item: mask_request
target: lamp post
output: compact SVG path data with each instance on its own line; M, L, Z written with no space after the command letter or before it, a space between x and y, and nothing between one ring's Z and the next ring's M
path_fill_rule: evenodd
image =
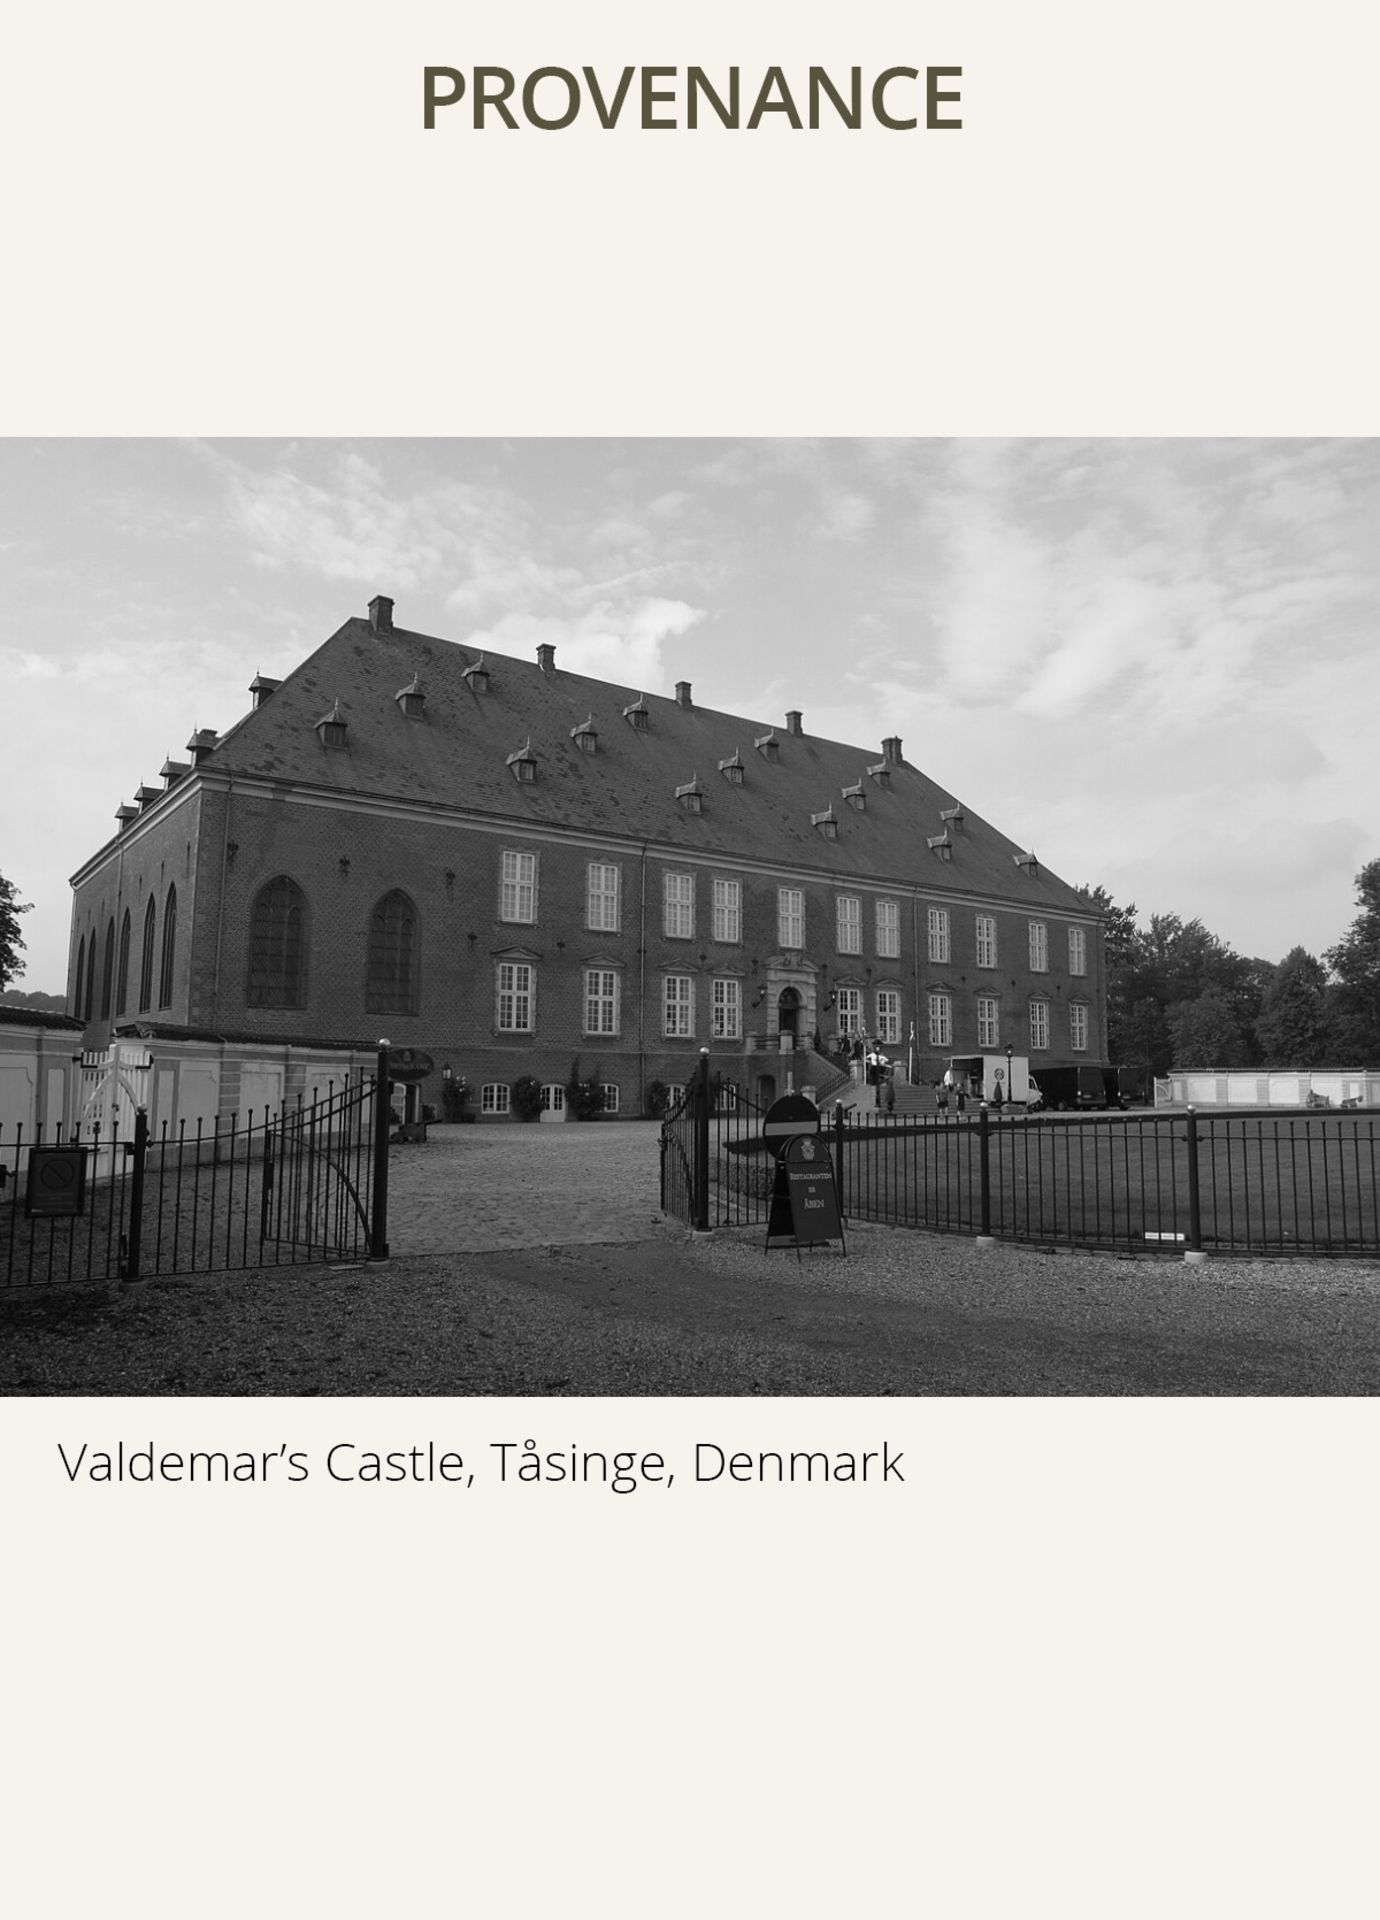
M1009 1104L1014 1098L1014 1092L1012 1080L1012 1064L1014 1049L1013 1043L1007 1042L1005 1050L1007 1065L1006 1099Z

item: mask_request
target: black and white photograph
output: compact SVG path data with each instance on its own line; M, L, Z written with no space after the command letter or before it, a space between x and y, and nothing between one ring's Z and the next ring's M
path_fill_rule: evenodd
M8 1392L762 1395L1368 1393L1380 1382L1376 1117L1380 1115L1380 891L1376 775L1354 719L1374 706L1380 454L1374 441L939 441L9 442L1 448L10 554L12 746L0 1125ZM53 802L24 815L54 765L66 768Z

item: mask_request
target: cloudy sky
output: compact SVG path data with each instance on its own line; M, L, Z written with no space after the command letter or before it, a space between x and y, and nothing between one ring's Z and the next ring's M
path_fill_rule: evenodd
M1098 884L1140 911L1197 916L1238 951L1276 961L1295 944L1321 952L1353 919L1355 873L1380 851L1380 648L1380 441L912 440L0 442L1 871L28 902L25 987L64 991L71 872L114 831L113 812L202 726L223 730L244 712L255 672L281 677L377 591L393 596L399 625L528 657L539 640L555 641L561 665L663 694L689 678L698 703L776 722L797 706L810 732L864 745L900 733L907 756L1070 882Z

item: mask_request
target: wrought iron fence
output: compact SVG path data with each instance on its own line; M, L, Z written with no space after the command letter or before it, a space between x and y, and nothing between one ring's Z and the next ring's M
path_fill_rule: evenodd
M157 1275L189 1274L387 1256L387 1100L376 1099L376 1084L387 1085L386 1050L381 1050L380 1078L327 1089L325 1095L255 1114L223 1116L151 1132L142 1108L123 1132L118 1118L80 1130L27 1136L22 1126L0 1133L0 1290L73 1285L107 1286Z
M980 1106L961 1116L848 1115L842 1107L826 1118L842 1213L850 1219L1041 1244L1151 1252L1380 1254L1380 1115L1369 1111L1159 1112L1084 1116L996 1116ZM674 1115L671 1157L684 1176L668 1182L668 1145L663 1135L663 1207L692 1225L766 1225L774 1166L754 1108L729 1135L719 1122L699 1117L691 1088ZM697 1214L694 1180L705 1169Z

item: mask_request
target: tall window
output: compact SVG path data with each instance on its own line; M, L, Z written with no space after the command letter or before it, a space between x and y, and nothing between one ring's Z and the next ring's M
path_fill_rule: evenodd
M982 968L994 968L998 965L997 950L997 923L994 916L979 914L976 918L976 965Z
M805 943L804 934L805 903L803 889L779 888L778 893L778 943L783 948L803 949Z
M73 1014L76 1018L83 1018L83 995L85 983L86 949L86 940L84 934L79 941L76 969Z
M158 1005L161 1010L172 1005L176 944L177 898L175 885L170 885L165 903L161 949Z
M533 1032L534 992L534 969L529 963L499 962L496 971L496 1026L502 1032Z
M664 933L668 938L694 938L694 875L688 873L666 872L663 881L664 916Z
M145 912L142 940L138 1011L148 1010L152 1003L156 924L156 909L154 900L150 895Z
M619 1031L619 975L615 969L591 968L585 970L585 1023L584 1030L587 1035L616 1035Z
M737 944L741 941L741 883L736 879L717 879L713 880L713 937L716 942Z
M1068 931L1068 949L1069 971L1071 975L1078 976L1087 975L1087 950L1086 931L1083 927L1071 926Z
M898 958L900 954L900 905L896 900L882 899L876 902L875 917L876 951L879 958Z
M418 950L416 910L408 897L397 888L383 897L376 907L370 921L365 1005L368 1012L412 1014L418 1009Z
M118 951L116 985L116 1018L123 1016L127 1010L131 937L131 914L127 908L122 919Z
M883 988L877 990L877 1036L883 1044L899 1044L901 1037L901 998L899 990Z
M620 923L620 870L618 865L592 862L587 865L587 899L586 924L590 930L618 932Z
M1069 1009L1071 1049L1075 1051L1086 1051L1088 1044L1088 1009L1086 1005L1074 1002Z
M979 996L977 1000L977 1035L979 1048L990 1051L1000 1046L999 1001L993 996Z
M1032 920L1029 924L1029 963L1031 971L1039 972L1048 971L1048 929L1046 923Z
M115 926L113 917L108 921L105 937L103 955L101 999L101 1016L103 1020L109 1019L111 1012L114 975L115 941Z
M859 1035L863 1033L863 998L862 989L855 987L840 987L838 991L837 1011L839 1032L845 1035Z
M932 907L927 910L928 957L931 962L946 963L950 958L950 925L948 909Z
M1030 1032L1031 1051L1048 1049L1049 1043L1049 1002L1042 999L1033 999L1029 1004Z
M931 993L928 997L929 1029L929 1044L934 1047L947 1047L952 1045L952 1004L950 995L942 993Z
M530 924L536 921L537 855L504 849L501 859L499 919L507 923Z
M712 983L712 1037L721 1040L738 1040L741 1036L741 982L734 978L715 978Z
M248 980L245 1003L252 1007L298 1007L304 1004L306 946L305 899L301 889L285 874L270 880L258 893L251 913Z
M481 1113L498 1114L506 1115L510 1112L511 1098L511 1088L505 1083L485 1083L481 1090Z
M687 975L671 974L664 977L664 1032L667 1037L693 1037L694 1030L693 1009L693 978Z
M836 901L836 942L838 953L860 954L862 950L862 904L860 896L840 895Z

